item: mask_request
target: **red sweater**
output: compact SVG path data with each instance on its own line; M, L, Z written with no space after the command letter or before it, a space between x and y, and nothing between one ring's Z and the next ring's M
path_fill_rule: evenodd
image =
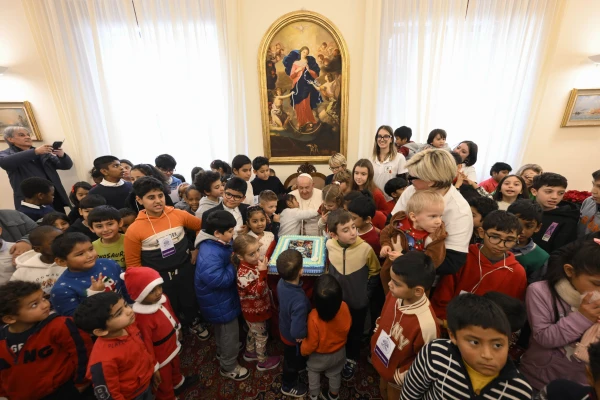
M26 400L42 398L54 392L62 385L71 380L76 384L86 383L85 375L88 359L92 346L90 335L78 330L71 318L61 317L56 314L52 314L32 329L23 346L16 356L7 343L9 334L7 325L0 329L0 397L5 397L11 400Z
M481 295L491 291L500 292L523 301L527 285L526 273L524 269L512 253L508 252L505 259L492 264L480 251L480 245L470 244L466 263L456 274L443 276L435 290L431 301L437 316L441 319L446 319L446 305L463 291Z
M349 309L346 303L342 302L340 308L335 316L332 320L326 322L320 319L317 310L313 309L308 315L307 328L308 333L306 339L302 341L301 348L302 355L306 356L316 352L322 354L330 354L336 352L345 346L352 319Z
M267 282L267 271L258 271L257 265L251 265L243 261L238 265L237 278L238 293L240 298L241 309L245 320L249 322L262 322L271 318L272 312L270 291Z
M498 185L498 183L494 178L490 178L486 180L485 180L479 184L479 186L484 188L488 193L493 193L496 189Z
M96 397L114 400L128 400L133 399L147 389L150 384L153 372L159 368L152 354L148 350L144 342L140 331L135 322L126 328L128 335L108 339L100 337L95 343L89 360L88 377L92 380Z
M371 340L371 356L372 364L382 378L401 386L405 374L423 346L440 336L440 332L433 309L428 299L424 296L414 304L403 306L401 300L394 297L388 293L381 315L376 322L376 328ZM396 345L386 368L376 351L376 344L382 330L391 337L392 341Z
M376 205L377 210L382 212L386 218L389 213L389 207L383 193L380 189L375 189L372 194Z
M382 212L378 210L377 209L375 215L372 219L372 222L373 226L380 230L384 229L386 225L387 221L387 215L386 215Z
M363 234L359 234L358 236L370 245L373 249L378 258L381 250L380 238L379 231L373 225L370 230Z

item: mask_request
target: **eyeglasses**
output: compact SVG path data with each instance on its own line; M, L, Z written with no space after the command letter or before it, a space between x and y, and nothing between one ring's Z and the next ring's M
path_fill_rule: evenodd
M509 248L513 247L519 241L516 239L501 239L500 237L496 236L490 236L486 230L485 234L488 238L491 244L497 245L498 244L503 243L504 247Z
M344 167L340 165L340 166L331 167L330 165L329 169L333 172L339 170L343 168Z
M161 172L166 173L171 173L175 172L175 169L169 169L159 168L157 167Z
M238 201L240 200L245 196L235 195L229 192L225 192L224 194L226 198L231 199L237 200Z
M380 140L387 140L392 138L392 136L388 135L380 136L382 135L377 135L377 139Z

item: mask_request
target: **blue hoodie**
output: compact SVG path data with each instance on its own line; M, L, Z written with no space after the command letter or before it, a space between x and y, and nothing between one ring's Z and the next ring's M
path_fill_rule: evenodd
M296 339L305 339L307 335L307 320L311 307L310 302L302 288L302 281L298 285L287 282L281 278L277 285L277 292L279 300L279 328L281 337L287 345L296 345Z

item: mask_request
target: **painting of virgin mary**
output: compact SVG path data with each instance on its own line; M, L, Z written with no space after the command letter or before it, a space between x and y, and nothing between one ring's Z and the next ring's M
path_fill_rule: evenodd
M308 47L304 46L298 50L292 50L283 60L286 74L292 79L293 87L291 92L290 101L296 115L297 123L297 129L301 132L312 131L318 123L313 112L322 101L318 88L317 80L320 74L320 68L314 57L310 56Z

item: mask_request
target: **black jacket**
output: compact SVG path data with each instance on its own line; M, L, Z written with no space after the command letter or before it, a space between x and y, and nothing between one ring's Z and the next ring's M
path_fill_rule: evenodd
M577 239L577 230L579 219L579 209L575 204L564 201L559 203L556 209L549 211L544 211L543 216L541 229L532 236L534 242L549 254L563 246Z
M29 232L38 226L36 223L24 214L15 210L0 210L0 227L2 228L2 232L0 236L4 241L11 242L16 242L20 240L29 242L28 237Z
M208 215L216 211L224 211L224 207L222 201L219 205L212 208L206 211L202 214L202 221L206 221L206 219ZM242 216L243 223L247 225L247 210L249 206L247 204L241 203L238 207L240 212Z

